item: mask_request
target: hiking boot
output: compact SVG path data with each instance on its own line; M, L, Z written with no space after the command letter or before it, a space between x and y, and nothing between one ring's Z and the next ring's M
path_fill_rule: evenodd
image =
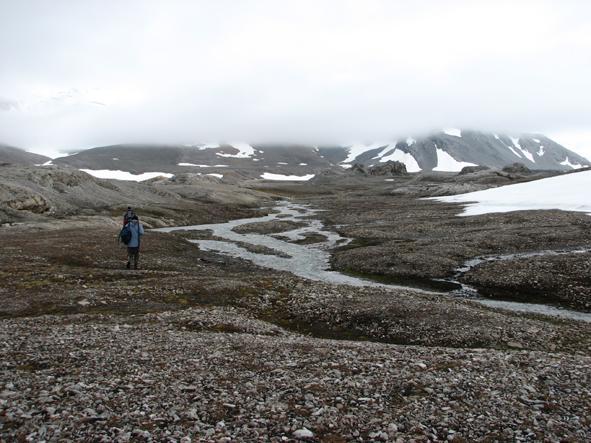
M129 269L130 269L131 265L132 264L128 261L126 265L126 268Z

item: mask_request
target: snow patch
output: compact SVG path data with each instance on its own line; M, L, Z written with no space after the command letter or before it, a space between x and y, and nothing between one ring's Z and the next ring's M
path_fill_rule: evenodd
M205 144L199 145L197 146L199 150L214 149L219 148L220 146L219 144L215 143L211 144Z
M583 167L583 165L579 164L574 164L570 162L568 156L567 156L565 160L559 163L564 166L568 166L572 168L573 169L579 169Z
M532 154L521 146L519 142L519 138L510 137L511 140L515 148L516 148L529 160L535 164L535 160ZM520 155L515 152L511 147L510 149L515 153L520 157L522 157Z
M519 143L519 138L510 137L510 139L515 147L520 150L522 150L523 149Z
M83 169L79 169L97 178L106 179L111 179L129 181L134 181L139 182L151 179L157 177L162 177L171 178L173 174L161 172L147 172L140 174L133 174L129 172L118 170L101 170Z
M356 159L357 157L366 152L379 148L383 146L387 145L389 143L377 142L368 145L366 144L356 144L352 145L348 148L349 152L347 158L340 163L350 163Z
M541 141L539 139L533 138L532 139L533 141L539 144Z
M591 201L587 192L591 187L591 170L577 173L566 174L548 178L469 193L444 197L435 197L429 199L445 202L467 203L461 216L469 216L490 213L500 213L524 210L544 210L555 209L567 211L585 212L591 215Z
M383 149L374 157L371 159L378 159L383 157L384 155L392 153L392 151L395 149L397 142L396 140L394 143L388 145Z
M409 145L409 147L416 143L416 140L411 137L407 137L409 138L406 138L406 143L408 147Z
M270 173L263 173L260 177L266 180L285 181L307 181L314 177L314 174L310 174L302 176L292 175L285 175Z
M543 144L542 146L541 144L537 153L538 156L543 156L545 153Z
M516 150L513 146L507 145L499 139L503 145L507 147L508 149L512 151L513 154L517 156L517 157L521 159L522 157L522 155L517 151Z
M458 172L462 170L465 166L477 166L476 164L467 162L463 162L455 160L451 155L442 149L436 147L437 157L437 166L432 171L453 172Z
M415 172L422 171L416 160L410 153L407 153L400 150L395 149L391 154L385 156L380 159L380 164L389 161L398 161L405 164L408 172Z
M48 160L50 161L47 161L40 166L49 166L53 165L52 160Z
M531 162L535 163L535 159L532 153L531 153L525 149L521 149L521 151L525 157L531 161Z
M522 157L522 156L513 146L505 144L497 134L494 134L494 137L498 140L506 147L516 156L521 159ZM514 141L513 143L515 143Z
M299 163L299 166L306 166L309 164L305 163Z
M461 138L462 137L462 133L460 129L454 128L445 128L447 129L443 129L443 132L448 135L457 137Z
M223 178L223 174L212 173L209 173L205 175L211 176L218 177L216 178L222 179Z
M176 165L180 166L193 167L209 167L208 165L204 165L188 163L179 163Z
M193 148L200 150L213 149L218 148L221 146L219 144L211 143L206 143L204 144L187 144L183 145L186 147Z
M221 157L242 158L249 158L255 155L255 149L250 145L246 143L232 143L231 146L239 151L237 154L233 154L217 153L215 154Z
M176 165L180 166L195 167L205 168L216 167L228 167L228 165L218 164L220 165L205 165L201 164L183 163L179 163Z
M119 158L113 157L115 158L112 158L113 161L119 161Z
M288 165L288 163L284 162L277 162L278 165Z

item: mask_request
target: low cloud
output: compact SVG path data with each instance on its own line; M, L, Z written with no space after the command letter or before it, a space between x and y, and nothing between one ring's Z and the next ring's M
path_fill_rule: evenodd
M128 1L107 9L98 1L47 4L36 2L34 15L28 1L0 4L0 57L15 61L0 71L0 90L19 101L0 101L0 120L0 140L40 151L68 150L121 142L155 142L188 143L233 140L255 142L278 141L313 143L341 143L389 139L448 126L509 132L588 133L591 110L591 5L586 2L525 1L520 2L428 1L418 3L371 0L365 2L329 1L269 1L166 2Z

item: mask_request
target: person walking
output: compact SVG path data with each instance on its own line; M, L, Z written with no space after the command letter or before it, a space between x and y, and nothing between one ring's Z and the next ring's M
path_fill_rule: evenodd
M133 215L130 220L128 224L129 230L131 234L131 238L127 245L128 254L127 269L130 269L133 261L133 268L138 269L139 256L140 250L141 236L144 235L144 228L140 223L137 215Z
M125 226L130 222L132 218L135 214L132 208L133 207L128 206L126 211L123 216L123 226Z

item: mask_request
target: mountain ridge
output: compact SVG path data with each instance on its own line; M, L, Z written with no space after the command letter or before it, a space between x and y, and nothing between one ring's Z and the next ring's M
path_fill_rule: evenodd
M430 171L458 172L465 166L477 165L500 169L516 162L521 163L530 169L567 171L591 165L590 161L541 134L527 134L517 135L458 129L447 129L420 136L410 136L391 141L320 146L297 144L270 143L262 144L235 143L207 144L123 144L95 147L52 160L53 164L88 170L124 171L136 174L156 171L169 174L190 173L219 175L233 171L252 178L259 178L265 173L293 176L303 176L329 169L349 168L356 162L372 167L391 160L403 162L409 172Z

